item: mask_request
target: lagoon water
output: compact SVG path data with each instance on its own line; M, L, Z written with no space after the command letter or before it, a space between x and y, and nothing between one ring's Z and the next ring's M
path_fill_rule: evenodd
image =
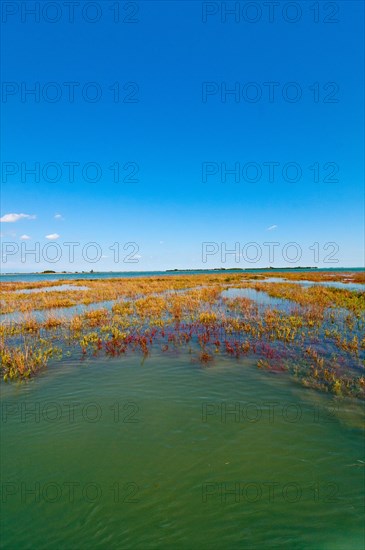
M349 282L329 281L322 281L298 280L291 280L283 278L276 277L272 277L264 280L263 282L273 282L284 283L297 284L303 287L307 288L313 286L323 286L335 288L351 290L356 291L361 291L365 290L365 283L353 283L349 278Z
M249 360L221 357L205 368L190 354L168 355L155 352L143 362L135 355L111 360L96 358L76 362L66 359L52 366L27 384L2 384L1 400L2 412L1 468L3 501L1 518L2 548L41 549L153 549L227 549L264 548L330 550L363 549L364 526L362 521L364 486L363 407L354 400L342 400L301 387L286 377L260 371Z
M246 269L242 271L231 269L227 269L223 270L217 269L177 271L147 271L95 272L63 273L46 274L38 273L0 273L0 282L7 282L11 281L18 282L27 282L61 280L88 279L97 279L133 277L167 276L182 275L225 273L229 274L250 273L254 274L267 273L270 269ZM365 268L343 268L315 269L317 270L303 268L299 268L292 271L301 273L310 272L316 272L329 271L334 273L339 272L361 272ZM288 271L284 268L281 270L276 268L276 271ZM271 272L275 275L275 269Z
M61 284L59 285L46 287L42 288L38 288L24 289L15 290L15 292L25 294L30 294L40 292L51 292L55 291L58 292L71 291L88 290L88 286L76 286L69 284Z
M146 360L136 354L111 359L96 357L76 361L65 356L61 362L51 362L49 367L29 382L1 384L1 476L2 480L1 549L91 549L244 549L363 550L365 533L363 521L365 468L364 445L364 407L355 399L343 399L305 388L286 375L258 370L254 360L217 355L209 365L203 368L194 352L160 352L157 346ZM222 296L245 296L255 300L259 306L288 307L288 301L269 297L265 292L230 288ZM81 278L83 274L68 277Z
M230 288L221 292L221 296L227 298L232 298L241 297L246 298L252 301L260 306L265 306L263 307L269 306L286 311L292 306L295 306L295 303L287 299L284 299L272 297L265 291L259 291L252 288Z

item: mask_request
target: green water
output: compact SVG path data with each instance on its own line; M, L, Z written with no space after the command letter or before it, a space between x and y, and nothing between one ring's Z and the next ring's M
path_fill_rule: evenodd
M80 363L63 361L53 366L29 383L1 385L2 548L19 549L147 549L233 549L237 548L324 549L359 549L364 547L363 507L364 483L363 409L358 402L339 399L297 386L287 376L261 372L248 361L220 358L204 369L188 355L169 356L154 354L142 364L139 356L108 360L97 358Z

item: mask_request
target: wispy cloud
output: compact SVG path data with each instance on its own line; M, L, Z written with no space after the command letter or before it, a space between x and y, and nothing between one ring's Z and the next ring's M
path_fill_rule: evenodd
M278 226L276 225L272 225L268 227L267 230L270 231L277 229Z
M57 213L54 215L54 217L55 219L60 220L64 220L64 218L61 214Z
M28 235L25 234L19 237L21 238L19 239L24 240L29 240L32 238Z
M35 219L36 217L35 215L31 215L22 213L8 213L10 214L6 214L0 218L0 222L7 223L12 223L16 222L21 219Z
M60 235L56 233L52 233L54 234L45 235L47 236L45 238L49 240L56 240L60 238Z

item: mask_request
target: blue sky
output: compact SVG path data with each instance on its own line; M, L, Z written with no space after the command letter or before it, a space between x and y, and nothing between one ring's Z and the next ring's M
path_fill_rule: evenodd
M75 8L73 24L62 1L58 12L40 13L38 23L31 14L21 13L22 4L31 8L35 2L10 3L2 22L2 173L1 234L7 252L3 271L64 270L140 270L205 267L250 267L312 265L333 267L363 265L364 194L363 189L363 2L318 2L319 14L310 9L312 2L296 2L301 14L283 11L287 2L279 2L272 22L263 2L254 2L258 21L250 24L244 17L255 18L255 11L245 11L247 2L239 2L240 22L222 12L234 2L119 2L120 16L136 22L113 21L112 1L98 1L100 20L93 23L84 19L94 17L93 7L82 1ZM247 243L254 242L261 255L256 262L248 262ZM98 260L93 263L83 259L82 247L94 241L99 247L87 251ZM293 263L286 261L296 253L287 249L291 241L300 246L301 258ZM202 260L202 243L217 243L207 261ZM239 169L238 182L233 175L222 176L223 167ZM39 83L39 101L24 92ZM76 242L75 261L70 263L68 242ZM24 250L40 246L40 256L24 256ZM24 171L39 164L39 181ZM122 248L133 241L135 263L124 261L133 248ZM273 260L269 258L267 242L278 243ZM239 250L240 257L221 255L223 248ZM115 182L111 165L120 164L120 178ZM204 162L216 173L203 180ZM110 248L115 242L120 243L119 262ZM213 92L203 101L202 93L208 81ZM270 182L267 163L275 163L275 175ZM70 101L67 83L74 82L74 101ZM239 96L222 94L223 88L239 90ZM275 97L270 99L268 82L275 82ZM335 250L336 263L327 263L326 256ZM297 182L293 170L287 162L302 170ZM288 100L299 89L302 97L293 103ZM248 100L255 91L262 94L256 103ZM99 101L89 102L96 90L102 93ZM96 172L90 163L99 167L98 181L90 182ZM74 182L69 173L69 163L75 163ZM115 102L116 81L119 85L120 101ZM47 261L60 254L59 263ZM314 242L318 242L318 255L314 256ZM60 100L50 101L57 92ZM60 15L56 23L49 20ZM134 177L126 178L135 169Z

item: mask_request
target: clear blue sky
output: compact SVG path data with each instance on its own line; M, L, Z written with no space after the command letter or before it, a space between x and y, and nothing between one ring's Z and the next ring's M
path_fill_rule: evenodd
M325 2L318 2L319 14L310 9L314 2L296 2L302 12L297 22L295 11L282 12L286 3L280 1L272 20L263 2L254 2L263 12L245 11L245 2L240 2L240 22L228 13L225 23L222 3L155 1L132 3L120 2L120 19L137 19L135 23L113 20L112 1L96 2L102 13L96 14L90 6L82 17L81 9L87 2L75 7L73 24L62 1L59 12L40 13L40 22L20 11L22 3L31 8L34 2L17 3L18 13L3 13L2 53L2 181L1 226L2 240L31 248L55 242L63 253L60 262L52 264L29 257L22 263L20 252L9 255L2 271L30 271L44 269L140 270L205 267L252 267L290 265L281 254L287 243L295 241L302 249L302 258L295 265L324 265L323 260L333 249L322 250L326 242L338 243L337 262L327 267L363 265L364 194L363 189L363 3L359 1L336 2L338 14ZM246 243L255 242L262 250L262 258L254 264L243 254L237 264L233 255L221 262L221 243L231 250L237 241L244 254ZM132 248L122 252L118 263L109 247L116 243L137 242L139 249L134 256L138 263L126 263L122 261ZM83 260L80 249L89 241L99 244L103 257L93 265ZM86 101L81 92L87 82L97 82L103 96L96 102ZM81 167L95 162L102 172L98 182L85 181ZM294 103L282 97L289 81L301 88L302 98ZM303 170L299 181L286 181L296 176L290 167L287 180L281 175L284 164L294 162ZM219 251L202 261L202 242L217 242ZM69 264L65 242L79 242L73 265ZM138 164L137 181L122 181L135 165L123 169L127 162ZM50 181L56 172L51 166L44 178L41 171L51 162L63 169L58 181ZM239 163L239 181L232 175L222 178L224 163L229 170ZM221 96L225 84L228 90L238 83L240 96ZM114 181L110 165L119 162L121 169L120 181ZM40 164L39 182L23 170ZM23 92L39 83L40 101ZM280 243L271 262L265 242ZM72 103L66 82L78 82ZM76 162L74 182L64 163ZM210 93L203 102L203 82L211 82ZM114 102L116 90L109 88L118 81L121 102ZM276 82L274 100L270 100L268 82ZM278 163L271 182L267 162ZM319 242L318 264L309 247ZM202 178L205 161L215 174ZM257 102L248 101L256 89L263 93ZM315 181L315 171L308 168L317 162L319 167L319 181ZM254 166L261 168L262 176L254 181ZM61 91L60 101L50 102L56 91ZM330 181L329 175L337 164L338 172ZM294 86L286 88L290 98L295 91ZM94 24L84 19L101 16ZM126 95L138 102L122 102ZM24 214L30 217L12 217L7 214ZM256 24L244 19L258 17ZM91 98L96 88L87 88ZM339 19L333 24L322 19ZM46 249L50 257L57 250ZM135 82L124 91L124 84ZM48 20L60 16L58 23ZM96 173L90 168L90 179Z

